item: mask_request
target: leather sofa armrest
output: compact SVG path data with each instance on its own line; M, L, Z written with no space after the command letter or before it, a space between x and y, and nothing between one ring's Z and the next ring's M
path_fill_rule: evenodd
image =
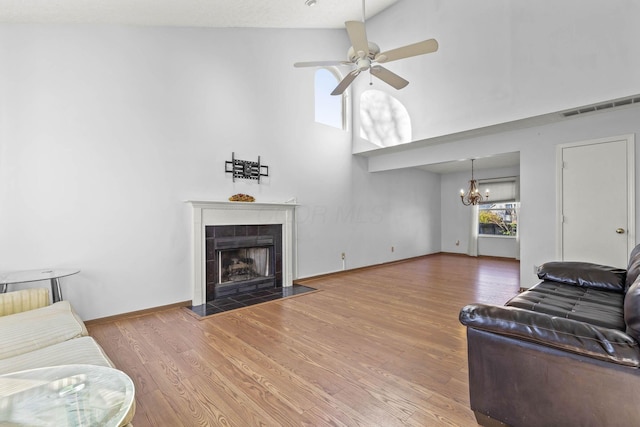
M0 293L0 316L4 316L31 310L50 305L49 292L47 288L29 288L31 289L26 289L4 293Z
M637 341L622 331L595 326L587 323L518 308L480 304L466 305L461 311L459 317L461 323L469 327L519 339L601 360L634 367L640 367L640 351Z

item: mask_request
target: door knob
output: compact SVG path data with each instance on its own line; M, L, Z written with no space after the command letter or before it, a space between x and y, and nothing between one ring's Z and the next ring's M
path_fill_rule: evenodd
M626 231L622 228L617 228L616 231L617 234L622 234Z

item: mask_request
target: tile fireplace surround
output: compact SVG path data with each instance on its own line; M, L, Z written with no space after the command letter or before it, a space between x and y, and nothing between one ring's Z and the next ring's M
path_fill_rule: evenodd
M188 201L192 208L193 217L192 232L192 257L193 263L192 282L193 290L192 305L196 306L206 303L205 246L205 227L221 225L253 225L282 224L282 287L291 287L296 273L296 255L295 234L296 228L295 209L297 205L292 203L267 203L245 202L207 201Z

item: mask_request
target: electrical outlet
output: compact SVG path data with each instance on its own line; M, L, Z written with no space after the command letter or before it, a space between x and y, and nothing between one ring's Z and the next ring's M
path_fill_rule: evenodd
M341 255L341 259L344 260L345 260L345 252L342 252Z
M458 246L460 245L460 241L458 240L456 240L455 245Z
M391 246L391 252L394 252L395 250L394 246Z

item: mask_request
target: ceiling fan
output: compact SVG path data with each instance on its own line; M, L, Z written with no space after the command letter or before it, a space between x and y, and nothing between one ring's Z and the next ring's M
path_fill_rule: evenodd
M438 50L438 42L434 39L430 39L383 52L380 52L379 46L367 39L365 24L364 4L363 0L363 21L346 21L345 26L352 46L347 51L348 61L328 61L296 62L293 67L313 67L351 65L356 67L347 74L330 95L341 95L362 71L369 70L370 74L382 80L396 89L401 89L408 85L408 81L379 64L406 58L434 52Z

